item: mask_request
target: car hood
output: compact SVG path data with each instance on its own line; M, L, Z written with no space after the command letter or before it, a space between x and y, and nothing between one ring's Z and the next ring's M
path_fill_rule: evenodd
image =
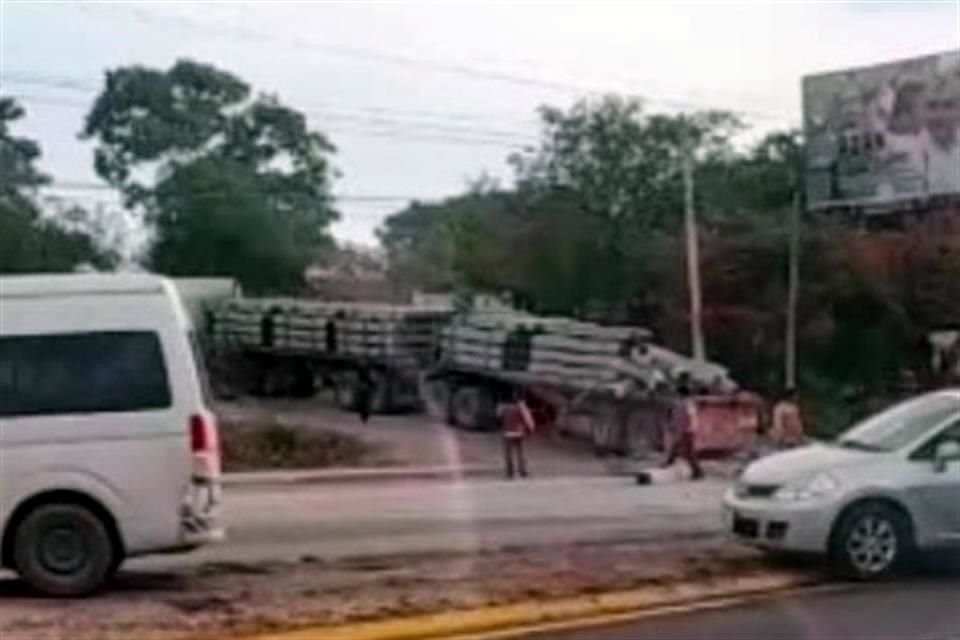
M749 484L778 485L822 472L876 460L880 454L847 449L836 446L817 443L768 456L748 466L740 477L740 481Z

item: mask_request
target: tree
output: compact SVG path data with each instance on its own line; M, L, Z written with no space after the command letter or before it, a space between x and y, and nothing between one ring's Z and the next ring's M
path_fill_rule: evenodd
M436 291L450 291L460 287L471 287L485 289L503 289L508 287L502 276L513 271L502 262L509 258L502 233L514 229L510 214L516 196L485 184L472 185L467 193L436 203L415 203L387 218L378 233L379 239L386 250L391 277L400 285Z
M761 216L786 215L794 193L794 183L802 174L803 147L799 130L773 132L766 135L754 146L744 153L728 154L715 154L705 159L697 165L697 195L707 230L716 224L722 225L732 221Z
M576 194L585 213L610 220L625 220L642 229L675 229L682 218L681 157L686 145L702 161L731 153L730 136L742 127L735 115L725 112L700 112L689 115L645 115L639 100L609 95L597 100L581 100L567 111L545 106L539 110L542 122L541 143L536 149L513 155L511 159L521 189L539 190L561 188Z
M579 262L591 264L590 301L580 301L622 317L639 294L636 277L647 277L656 266L648 261L650 238L659 234L678 232L683 214L682 157L689 151L702 163L733 154L730 138L742 125L731 113L710 111L678 115L644 114L640 101L611 95L595 100L581 100L565 111L551 107L541 107L542 133L539 147L511 157L521 194L551 195L544 199L556 203L561 196L569 200L566 208L579 210L579 216L591 219L594 247L580 246L590 257Z
M392 273L422 286L451 285L454 280L465 286L511 292L529 308L551 312L625 317L652 304L649 283L661 266L663 240L676 231L682 212L679 159L685 143L690 145L701 161L712 161L732 154L728 138L740 125L731 114L708 112L685 116L643 115L640 102L609 96L597 101L579 101L568 112L546 106L539 111L544 125L539 147L511 157L518 185L514 191L478 186L463 195L432 206L418 204L387 218L380 237L388 252Z
M166 274L233 276L252 291L295 289L302 281L304 269L333 244L327 228L337 217L330 190L334 172L329 161L334 148L323 134L308 129L305 116L267 95L252 96L250 86L232 74L207 65L181 59L166 72L137 66L108 71L103 89L86 118L83 136L96 140L95 169L101 177L122 192L128 205L139 208L152 235L147 258L150 267Z
M59 217L43 216L35 200L36 189L49 182L49 178L40 172L35 165L41 154L39 146L34 141L13 135L9 125L24 116L23 108L10 98L0 97L0 273L20 273L70 271L85 263L98 268L109 268L115 264L115 255L101 249L92 235L84 229L72 226ZM80 219L85 213L78 208L73 208L73 221Z

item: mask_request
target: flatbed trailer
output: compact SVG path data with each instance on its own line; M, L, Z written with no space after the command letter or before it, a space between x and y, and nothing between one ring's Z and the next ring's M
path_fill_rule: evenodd
M348 410L356 408L356 391L362 371L372 382L372 410L379 413L420 407L419 385L422 370L433 362L437 331L448 322L452 312L450 308L352 303L331 303L298 299L238 298L210 308L207 317L208 340L216 352L232 359L247 374L241 385L245 391L260 395L283 395L310 396L323 387L333 388L338 406Z
M641 414L648 422L655 419L664 399L664 391L685 374L702 390L730 389L732 385L724 368L711 363L696 363L680 355L650 343L650 333L641 327L599 325L562 318L541 317L518 313L477 313L458 315L441 334L438 362L424 374L423 392L427 409L453 426L473 430L489 430L497 427L497 406L510 398L515 390L524 390L543 426L565 430L591 442L597 453L628 453L636 439L629 425Z

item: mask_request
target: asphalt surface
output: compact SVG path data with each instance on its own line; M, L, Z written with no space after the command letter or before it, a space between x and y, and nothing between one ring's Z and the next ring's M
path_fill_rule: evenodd
M786 594L727 608L680 613L645 618L608 627L594 627L571 631L552 631L548 633L519 635L510 640L837 640L960 640L960 573L944 577L917 579L894 583L842 587L838 590Z
M498 479L345 484L323 484L266 488L237 488L225 493L226 541L185 555L161 556L132 561L131 566L173 568L209 562L244 562L296 560L306 556L328 559L336 557L441 551L465 551L513 545L630 539L659 539L679 535L707 535L721 532L721 497L726 483L716 481L640 487L628 477L553 477L510 482Z

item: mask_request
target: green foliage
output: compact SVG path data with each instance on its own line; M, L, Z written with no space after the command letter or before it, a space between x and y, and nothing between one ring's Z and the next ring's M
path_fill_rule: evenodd
M322 134L308 129L304 116L268 95L251 96L251 88L239 78L211 66L181 59L166 72L137 66L116 69L107 73L105 86L87 117L83 134L96 140L95 169L102 178L122 191L129 206L141 207L153 236L148 252L149 267L166 274L233 276L252 291L294 289L302 282L304 268L333 245L327 229L336 218L329 189L333 174L329 158L335 149Z
M522 190L547 191L559 188L576 194L584 213L611 220L622 220L641 229L675 229L682 213L681 162L685 148L699 159L720 158L730 153L730 136L742 126L734 115L723 112L699 112L688 116L644 115L640 101L609 95L596 100L582 100L566 111L550 107L541 107L542 141L537 149L510 157Z
M49 182L48 178L36 169L35 162L40 158L40 148L34 141L13 135L9 125L24 116L24 110L11 98L0 98L0 200L0 273L64 272L85 264L100 268L110 268L116 261L116 256L100 248L91 233L83 225L88 213L74 206L57 218L42 215L34 200L33 193L35 189Z
M10 129L10 124L22 118L25 114L23 108L11 98L0 97L0 167L2 167L2 181L0 181L0 192L5 200L23 198L22 190L41 186L49 182L49 178L38 171L34 165L41 155L40 149L36 142L25 138L14 137Z
M732 154L730 136L741 127L732 114L707 112L685 116L643 115L640 102L608 96L597 101L580 101L567 112L548 107L541 109L544 136L538 148L511 157L519 187L514 191L475 189L465 195L433 205L417 204L388 218L381 233L394 277L411 285L429 288L452 288L463 286L509 292L526 307L541 311L627 317L631 311L653 304L648 282L663 269L663 237L675 233L682 219L681 158L685 147L701 161L719 163Z
M799 130L770 133L745 153L731 154L713 154L698 162L696 169L696 193L698 217L708 229L715 224L726 225L739 218L753 219L763 215L786 215L785 211L791 204L795 182L802 173L802 146Z
M357 437L335 431L282 424L274 420L260 422L225 422L221 427L223 462L226 472L277 469L352 467L383 464L391 462L378 447L365 442Z

